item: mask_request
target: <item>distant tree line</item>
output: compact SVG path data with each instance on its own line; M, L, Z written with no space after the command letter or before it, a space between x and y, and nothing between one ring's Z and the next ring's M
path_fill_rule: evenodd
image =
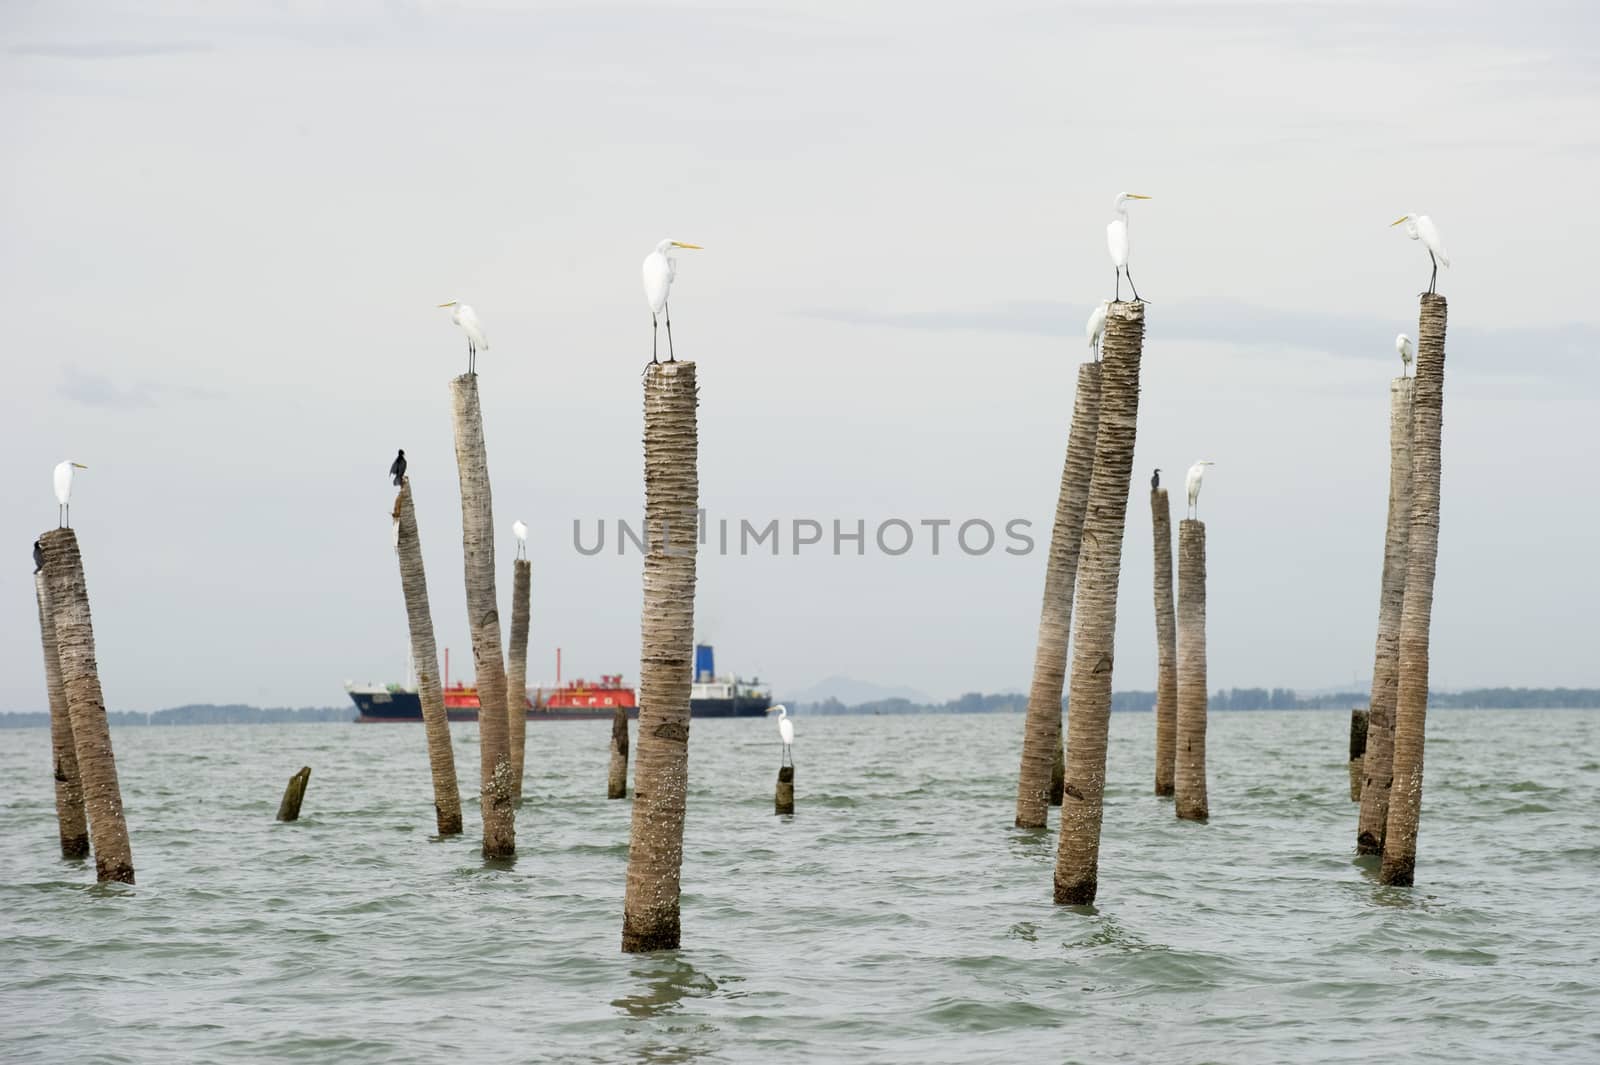
M207 704L194 704L152 712L122 711L107 711L107 720L113 726L273 724L282 723L346 722L355 719L353 707L260 708L238 704L223 705ZM49 727L49 711L0 714L0 727Z
M1531 688L1488 688L1454 692L1431 692L1428 700L1433 707L1452 709L1600 709L1600 689ZM1024 712L1028 698L1023 693L969 693L943 703L919 703L899 697L846 706L834 697L819 703L802 704L796 711L811 714L876 714L999 713ZM1222 711L1346 709L1366 706L1369 692L1340 692L1303 696L1288 688L1235 688L1213 692L1208 701L1209 709ZM1155 691L1114 691L1112 698L1112 711L1151 711L1155 705Z

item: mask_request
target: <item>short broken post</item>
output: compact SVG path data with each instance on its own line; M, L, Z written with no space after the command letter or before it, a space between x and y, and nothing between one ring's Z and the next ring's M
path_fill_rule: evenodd
M1361 802L1363 762L1367 744L1369 711L1353 707L1351 714L1348 772L1349 776L1350 800L1354 802Z
M775 794L775 813L781 815L792 815L794 811L794 765L782 765L778 772Z
M629 751L629 729L627 708L619 706L614 710L610 744L610 759L607 795L608 799L625 799L627 795L627 774Z
M1179 539L1177 625L1177 701L1174 782L1175 813L1179 819L1206 822L1209 814L1206 774L1207 690L1206 605L1206 548L1204 523L1194 518L1180 521Z
M275 819L281 822L292 822L298 820L311 773L310 767L303 767L290 778Z
M41 570L35 576L50 717L54 785L61 854L65 859L82 859L90 852L84 801L71 725L61 673L54 625L45 576Z

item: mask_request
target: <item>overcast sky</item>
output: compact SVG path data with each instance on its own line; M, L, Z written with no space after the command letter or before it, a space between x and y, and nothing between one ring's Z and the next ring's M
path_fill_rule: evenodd
M711 519L886 521L1031 519L1032 555L932 553L924 536L903 557L803 554L700 557L697 627L725 668L773 679L781 696L836 673L942 695L1026 687L1084 317L1111 289L1103 232L1119 189L1154 196L1133 206L1133 274L1149 303L1135 481L1125 544L1114 687L1154 687L1147 474L1206 457L1211 686L1344 685L1370 674L1387 492L1387 412L1395 333L1414 332L1428 256L1387 224L1407 210L1432 214L1452 254L1441 539L1432 643L1434 686L1599 684L1593 610L1600 320L1593 249L1600 244L1600 18L1592 4L919 3L819 2L767 4L79 3L9 3L1 32L0 313L8 387L0 391L0 531L13 559L0 573L0 711L45 706L28 544L56 519L49 470L66 456L86 464L74 494L108 705L143 710L189 702L340 704L345 679L401 679L407 644L384 474L397 446L409 452L439 641L469 662L447 382L464 368L464 343L437 303L457 297L475 305L493 344L479 359L504 587L509 590L514 517L533 527L534 600L530 679L550 680L558 644L571 673L637 672L641 559L575 551L571 526L642 512L640 371L651 341L638 262L662 236L706 245L682 257L673 305L680 353L700 362L700 488Z

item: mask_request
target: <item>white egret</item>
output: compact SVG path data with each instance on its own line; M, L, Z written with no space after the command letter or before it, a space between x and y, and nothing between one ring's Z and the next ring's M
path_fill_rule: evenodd
M397 456L390 467L389 472L393 479L393 483L397 488L402 486L408 464L403 449L399 449Z
M452 300L437 305L442 308L446 307L454 308L451 318L452 322L461 328L466 335L469 349L469 374L475 373L475 356L478 350L489 350L486 335L476 314L472 307L456 300Z
M1449 268L1450 261L1442 243L1442 239L1436 226L1429 216L1409 213L1391 223L1391 227L1405 222L1407 236L1413 240L1420 240L1429 252L1432 268L1428 293L1435 293L1438 267L1442 265Z
M1187 472L1186 481L1187 498L1189 506L1197 518L1197 504L1206 467L1215 464L1210 460L1199 460L1191 466Z
M783 747L782 757L787 759L792 765L792 745L794 737L794 731L793 722L788 719L786 707L780 704L769 708L766 712L770 714L776 713L780 735Z
M1111 301L1102 300L1091 313L1086 323L1085 332L1089 342L1089 346L1095 358L1099 358L1101 342L1103 335L1107 312Z
M676 272L676 260L671 254L673 249L703 250L701 246L664 238L645 259L642 265L643 286L652 315L652 363L658 362L656 346L657 336L657 315L664 315L669 339L669 362L676 361L673 350L668 300Z
M1120 302L1120 281L1125 272L1133 289L1134 301L1141 300L1134 286L1128 269L1130 245L1129 240L1127 206L1129 200L1151 199L1153 197L1123 192L1118 195L1115 202L1115 210L1118 216L1107 227L1107 245L1116 270L1116 299Z
M70 511L70 500L75 469L88 469L83 465L71 460L66 460L55 465L53 473L54 490L58 503L58 527L69 527Z
M528 528L524 522L519 519L513 522L512 529L518 545L517 559L526 559L526 544L528 532Z
M1403 367L1403 375L1413 362L1414 356L1414 347L1410 337L1402 333L1397 335L1395 343L1396 349L1402 361Z

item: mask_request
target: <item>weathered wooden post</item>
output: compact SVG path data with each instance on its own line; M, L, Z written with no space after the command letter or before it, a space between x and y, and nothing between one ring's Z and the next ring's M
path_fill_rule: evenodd
M1068 713L1067 765L1054 884L1056 903L1085 905L1094 902L1097 888L1120 564L1136 436L1145 306L1142 302L1115 302L1108 307L1102 346L1100 405L1093 466L1081 543Z
M1179 540L1177 626L1177 704L1174 778L1175 812L1178 819L1206 821L1209 815L1206 774L1207 682L1206 619L1206 548L1204 523L1194 518L1180 521Z
M1348 772L1351 802L1360 802L1362 794L1362 778L1364 754L1366 750L1369 731L1369 709L1352 708L1351 715Z
M284 792L276 817L279 822L292 822L298 820L311 773L310 767L303 767L291 776Z
M1406 584L1411 498L1414 379L1404 375L1391 382L1390 439L1390 483L1379 613L1365 752L1362 763L1357 849L1360 854L1382 854L1393 775L1394 715L1398 689L1398 636Z
M1154 601L1157 641L1157 683L1154 793L1158 796L1173 796L1175 787L1176 733L1178 676L1173 578L1172 539L1169 496L1166 488L1152 488L1151 499L1154 558Z
M625 799L627 795L627 772L629 752L629 730L627 708L618 706L614 711L610 744L610 759L607 795L608 799Z
M1017 792L1016 828L1045 828L1049 805L1061 803L1061 787L1054 782L1063 779L1062 700L1075 589L1100 409L1102 364L1092 361L1080 365L1048 559L1033 673L1026 715Z
M409 629L412 655L423 719L433 788L437 830L440 837L460 834L463 829L461 802L446 708L443 699L438 657L410 478L405 477L392 514L396 526L396 549Z
M1441 296L1430 292L1422 296L1414 382L1412 493L1407 554L1407 572L1398 641L1398 677L1394 732L1393 777L1379 878L1382 883L1401 886L1413 884L1422 787L1425 718L1428 698L1430 627L1439 532L1442 411L1448 302Z
M40 538L62 682L68 710L98 880L134 883L134 870L112 744L98 674L89 601L78 542L72 528L59 528L44 533Z
M89 838L74 741L61 672L52 611L45 575L42 570L35 574L35 580L51 726L53 773L60 848L63 859L85 858L89 853Z
M644 433L647 549L644 562L641 663L641 695L622 947L626 953L678 948L680 940L680 894L690 709L698 494L696 363L680 361L647 366L644 384Z
M794 798L794 767L790 765L782 765L778 772L775 793L775 813L781 815L792 815L795 809Z
M508 746L514 800L521 802L524 775L525 741L527 721L526 700L527 652L530 626L531 562L525 558L514 561L514 579L509 656L510 661L507 702Z
M452 379L451 388L455 443L461 491L466 601L480 707L478 717L481 750L480 765L484 858L506 858L515 855L514 805L508 740L506 675L496 593L492 499L476 374L470 373Z

